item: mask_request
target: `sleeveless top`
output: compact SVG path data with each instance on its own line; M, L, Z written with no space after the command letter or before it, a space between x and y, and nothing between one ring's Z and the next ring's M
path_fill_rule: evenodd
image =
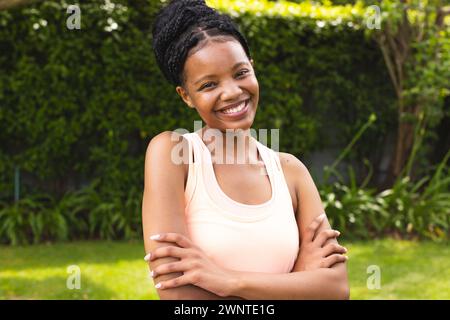
M194 132L183 134L189 143L189 169L185 191L185 215L188 232L191 240L205 252L208 257L218 265L231 270L253 272L276 273L289 273L292 269L297 258L299 247L299 235L290 193L283 173L278 154L255 139L257 148L265 165L271 185L272 194L271 199L264 203L255 205L245 204L233 200L224 193L216 180L210 151L198 134Z

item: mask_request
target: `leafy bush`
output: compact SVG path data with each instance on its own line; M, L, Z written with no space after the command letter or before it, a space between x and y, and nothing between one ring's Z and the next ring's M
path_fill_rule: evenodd
M63 198L58 201L48 195L36 195L27 197L9 205L4 202L0 209L0 241L13 244L14 245L18 244L37 243L50 240L63 241L83 234L82 230L86 222L75 217L78 209L76 206L79 199L76 193L67 193Z
M68 30L65 25L68 15L66 1L46 1L0 13L0 198L5 200L0 205L0 241L13 244L82 238L132 238L140 235L140 207L145 149L150 139L161 131L185 128L191 131L198 114L185 106L172 87L165 82L154 60L151 45L151 28L154 16L162 5L161 1L123 0L114 2L97 0L81 3L82 30ZM260 103L254 128L281 128L280 148L303 158L315 150L350 140L356 130L366 122L367 114L376 114L377 126L369 126L359 144L347 150L347 156L360 159L379 156L378 150L394 127L395 97L378 48L364 33L362 22L364 7L358 2L353 5L334 6L327 0L323 4L259 1L209 1L212 5L232 15L249 41L260 86ZM341 226L363 237L391 228L402 231L406 227L427 237L439 236L439 231L448 232L448 217L442 214L447 209L447 183L443 175L430 179L428 193L420 195L410 181L399 182L390 193L378 194L370 189L356 187L356 178L347 187L344 182L321 189L329 214ZM23 179L21 188L24 198L13 204L11 200L14 166L20 167ZM329 135L328 127L338 128L336 134ZM433 213L427 216L428 205Z
M325 209L330 218L331 224L349 238L359 238L366 239L390 235L406 238L426 238L436 241L449 240L450 210L450 178L438 178L434 176L428 184L422 194L420 188L425 180L414 183L408 177L398 180L392 189L388 189L377 194L374 189L365 190L358 187L347 186L340 183L336 183L330 187L321 189Z
M320 191L326 211L334 228L341 230L349 238L360 238L365 239L390 235L405 237L427 238L436 241L448 240L450 232L450 168L448 164L450 157L450 150L436 168L432 168L428 174L417 181L413 181L406 170L406 175L399 177L391 188L378 192L372 188L367 188L367 184L371 178L370 173L360 186L356 180L354 171L351 166L348 167L350 180L348 184L343 180L342 176L335 168L339 162L345 157L346 153L373 121L369 120L366 125L356 134L354 139L338 158L331 168L326 168L328 180L332 174L338 181L334 183L325 182ZM365 164L370 165L366 159Z
M22 183L21 190L24 195L42 192L60 199L68 190L78 190L97 179L103 181L99 186L101 194L110 204L115 201L112 196L125 193L132 188L142 186L144 155L149 140L162 131L183 128L193 131L193 121L198 119L196 112L186 107L171 85L166 84L155 62L151 46L151 28L154 16L162 5L160 1L118 1L114 3L97 0L80 3L82 17L80 30L66 29L67 3L63 1L46 1L0 13L0 70L0 198L11 198L14 165L21 168ZM374 43L367 39L357 23L361 5L333 7L329 4L319 5L280 2L284 10L274 10L267 1L255 2L254 8L247 2L239 1L240 12L236 11L237 1L210 2L233 16L249 40L260 85L260 103L254 128L281 128L280 148L303 158L314 150L346 141L361 124L368 112L375 112L381 120L364 138L367 142L351 152L359 157L372 151L367 146L381 145L391 125L392 105L395 99L386 74L381 55ZM331 138L328 131L329 126L339 128Z
M13 204L0 203L0 243L20 244L37 243L45 241L59 241L91 238L112 239L135 239L141 237L141 229L140 212L142 193L136 188L131 189L124 197L119 195L113 196L114 201L110 202L99 194L97 180L92 185L75 192L67 192L61 199L57 200L48 195L37 195L24 198Z

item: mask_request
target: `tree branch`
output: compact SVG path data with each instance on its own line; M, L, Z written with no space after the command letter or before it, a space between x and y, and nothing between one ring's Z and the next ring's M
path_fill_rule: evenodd
M381 34L376 38L378 42L384 58L390 77L396 92L398 98L400 94L399 87L393 64L388 50L388 46L386 40L386 36L385 34Z

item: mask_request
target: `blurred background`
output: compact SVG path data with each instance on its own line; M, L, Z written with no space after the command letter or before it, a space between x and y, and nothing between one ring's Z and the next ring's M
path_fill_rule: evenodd
M280 129L280 151L292 153L305 163L314 177L333 228L341 230L341 241L349 250L348 265L352 299L450 299L450 251L448 246L450 215L450 5L448 1L429 0L377 1L330 1L208 0L208 4L233 17L248 40L260 86L260 99L254 129ZM0 0L0 299L158 299L144 257L141 221L141 207L145 150L152 137L163 131L184 128L192 132L194 121L200 119L195 111L186 107L171 85L167 84L156 64L151 45L151 28L155 15L166 0L99 0L71 2L64 1Z

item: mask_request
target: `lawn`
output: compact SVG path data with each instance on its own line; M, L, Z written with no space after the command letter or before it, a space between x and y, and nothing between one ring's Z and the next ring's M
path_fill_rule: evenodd
M147 266L143 259L143 246L141 242L131 242L85 241L87 242L64 243L15 247L0 246L0 299L158 299L149 276ZM441 243L402 241L386 239L367 242L342 242L349 250L348 267L352 299L450 299L450 250L448 244ZM81 273L81 289L67 289L67 279L71 275L66 268L72 265L78 266ZM367 268L372 265L379 266L381 289L367 289L367 279L373 274L367 272Z

